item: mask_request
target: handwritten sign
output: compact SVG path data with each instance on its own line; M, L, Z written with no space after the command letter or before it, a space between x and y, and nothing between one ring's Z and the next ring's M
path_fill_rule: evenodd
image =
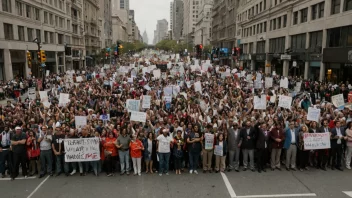
M145 112L141 112L133 111L131 112L131 116L130 120L133 121L142 122L146 122L146 114Z
M166 103L171 103L172 101L172 96L164 96L163 98Z
M76 78L76 82L82 82L83 80L84 79L80 76L77 76Z
M87 116L75 116L75 123L76 129L81 128L87 125Z
M65 162L76 162L95 161L99 161L100 159L100 153L99 146L100 142L98 138L82 138L78 139L64 139L65 155Z
M36 88L35 87L32 87L28 88L28 98L31 100L35 100L36 98Z
M254 109L266 109L266 97L265 95L261 95L260 99L258 96L254 96L254 100L253 101L254 105Z
M194 86L195 92L199 92L202 93L202 88L201 83L202 82L198 81L194 83Z
M136 100L128 99L126 102L127 108L128 112L135 111L139 111L140 104L140 100Z
M160 79L161 75L161 70L159 69L157 70L153 70L153 74L155 79Z
M284 88L288 88L288 79L286 76L285 78L280 80L280 87Z
M219 145L215 145L214 154L215 155L219 156L223 156L223 147Z
M265 88L269 88L273 86L273 78L269 77L266 77L265 80Z
M205 149L208 150L213 149L214 141L214 134L206 133L204 134L205 138Z
M69 95L69 94L64 93L60 93L59 100L59 104L60 106L64 106L68 103L70 102Z
M335 107L340 108L338 107L343 107L345 104L343 94L337 94L339 95L335 95L331 97L332 103L333 103Z
M292 97L288 96L280 95L279 98L279 102L278 106L283 108L290 109L291 107L292 101Z
M142 104L142 108L145 109L149 109L151 104L151 96L147 95L144 95L143 97Z
M312 121L319 122L320 114L321 110L319 109L314 108L310 107L308 109L307 120Z
M330 142L330 133L304 133L303 135L304 145L304 149L307 150L326 149L327 149L331 147Z

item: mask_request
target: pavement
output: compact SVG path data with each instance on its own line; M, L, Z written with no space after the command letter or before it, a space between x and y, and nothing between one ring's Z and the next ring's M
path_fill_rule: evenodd
M265 173L251 172L252 171L241 172L209 173L203 174L200 170L198 175L186 173L179 175L172 173L168 176L164 175L160 176L156 174L151 175L142 173L142 176L129 176L116 174L112 177L106 177L104 173L97 177L90 175L82 177L77 174L73 176L45 177L41 179L36 178L24 179L17 179L14 181L0 179L0 189L1 197L16 197L39 198L45 197L66 198L75 198L79 197L90 198L100 197L139 198L145 197L152 198L163 198L167 197L188 198L195 198L199 197L206 198L235 198L268 197L294 197L343 198L352 197L352 190L351 179L352 171L346 170L342 172L329 170L325 171L314 169L302 172L289 172L285 170L279 171L277 170L273 171L269 170ZM350 192L350 196L346 195Z

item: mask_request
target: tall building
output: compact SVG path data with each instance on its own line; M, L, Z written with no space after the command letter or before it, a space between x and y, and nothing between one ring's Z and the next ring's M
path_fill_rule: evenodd
M156 44L165 38L168 38L168 23L166 19L161 19L163 20L158 20L157 23L156 30L154 32L154 39L153 43Z
M212 14L213 0L200 0L200 3L198 15L198 19L196 24L195 33L195 44L209 45L211 40L211 35L212 29L211 25L212 19Z
M146 30L145 30L143 34L143 42L146 44L148 44L148 40L149 42L148 37Z
M101 32L102 34L100 38L101 38L101 48L105 48L113 46L112 45L112 19L111 4L111 0L100 0L100 4L99 17L101 21Z
M183 34L184 40L188 43L194 43L194 38L195 28L198 17L198 13L200 2L200 0L183 0L183 12L184 10L183 17Z
M174 28L173 27L173 13L174 11L173 6L173 2L170 2L170 29Z
M237 12L237 42L243 53L240 58L240 65L254 69L261 69L268 73L275 72L284 76L291 75L303 76L305 79L320 80L324 80L335 83L348 80L351 81L352 72L351 68L352 64L352 1L348 0L341 1L331 0L322 1L318 0L286 1L276 1L262 0L248 2L242 1Z
M172 39L175 40L180 40L182 36L183 24L183 13L184 15L183 8L183 1L181 0L175 0L172 2L172 10L170 18L172 19L172 23L170 26L170 28L172 32Z
M99 11L99 4L98 0L84 0L84 8L83 12L84 20L84 32L85 44L86 52L87 56L92 57L96 56L100 52L101 48L101 43L100 39L101 35L100 27L98 23Z
M0 7L0 80L10 80L17 76L22 77L34 76L39 77L48 70L52 73L63 72L67 69L72 69L67 67L72 66L72 62L73 57L78 61L78 67L83 66L84 58L84 42L82 37L83 29L83 21L82 8L83 2L78 0L65 2L66 1L26 1L2 0ZM41 50L45 50L46 59L44 71L37 63L37 52L38 48L37 44L33 42L36 39L41 42ZM27 59L26 51L30 52L32 60L30 66ZM66 64L66 60L71 62L71 64ZM71 58L70 60L66 59L66 56Z
M120 41L127 42L128 40L128 30L129 16L129 12L126 8L126 0L112 0L111 4L112 20L112 42L115 43L116 41Z
M116 0L119 1L119 6L121 10L129 10L130 9L129 6L129 0Z

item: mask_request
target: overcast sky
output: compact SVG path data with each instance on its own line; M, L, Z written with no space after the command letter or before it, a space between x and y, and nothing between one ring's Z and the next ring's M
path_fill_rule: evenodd
M170 2L173 0L130 0L130 9L135 11L135 20L140 30L142 36L143 34L145 29L147 30L148 38L148 42L150 45L153 41L154 35L154 31L156 28L157 20L166 19L170 24Z

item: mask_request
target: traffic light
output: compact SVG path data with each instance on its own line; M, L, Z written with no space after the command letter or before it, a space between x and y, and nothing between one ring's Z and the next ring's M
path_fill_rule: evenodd
M201 43L199 46L200 50L202 50L203 49L203 45Z
M40 52L41 60L40 58L41 62L41 63L45 63L46 61L46 55L44 50L41 50Z
M31 68L32 62L31 53L28 51L26 52L27 56L28 67Z

